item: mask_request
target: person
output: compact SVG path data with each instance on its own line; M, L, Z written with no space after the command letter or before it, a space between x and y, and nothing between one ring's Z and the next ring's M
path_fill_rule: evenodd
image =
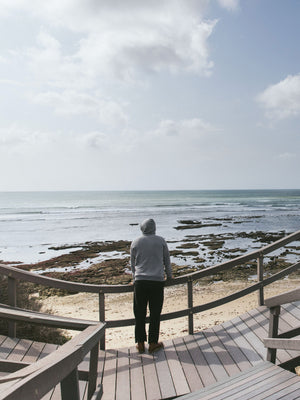
M154 219L147 219L139 225L143 235L133 241L130 248L131 268L133 276L134 288L134 297L133 306L135 318L135 339L137 350L141 353L145 352L145 342L147 338L145 324L147 309L149 304L150 318L149 330L148 332L149 354L157 351L163 347L163 343L158 341L159 336L160 318L164 297L164 290L165 272L167 279L172 279L172 272L168 247L165 239L160 236L156 235L156 225Z

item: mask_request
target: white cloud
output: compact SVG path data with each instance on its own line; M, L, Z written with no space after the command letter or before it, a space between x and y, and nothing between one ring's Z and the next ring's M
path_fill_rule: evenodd
M37 45L39 46L29 48L24 51L23 55L34 77L35 83L62 88L66 88L70 89L77 88L87 88L91 86L91 83L86 73L83 72L81 63L76 58L74 55L64 54L63 49L60 42L49 33L43 29L37 36Z
M122 126L122 127L126 126L128 122L128 118L121 105L114 101L107 99L103 99L96 95L91 95L86 93L73 91L64 91L60 92L49 92L39 93L32 98L37 103L51 106L57 114L66 115L86 115L91 117L95 117L99 121L107 126L115 127Z
M239 0L218 0L220 6L228 10L233 11L237 10L239 7Z
M292 159L296 157L296 154L295 153L285 152L286 153L281 153L278 157L279 159L284 160L288 160Z
M27 52L34 75L47 83L60 87L75 87L75 85L90 85L93 80L104 76L132 81L138 79L139 74L166 71L173 73L182 72L191 72L203 75L209 75L214 67L209 54L208 40L214 29L217 21L204 19L203 12L207 4L207 0L187 0L183 2L178 0L153 0L145 2L134 0L121 1L117 0L87 1L55 0L48 2L18 0L20 1L4 2L4 10L12 12L21 9L44 23L44 30L38 35L38 46L32 47ZM65 54L57 29L55 36L46 31L53 32L55 26L74 34L77 45L73 47L72 53Z
M205 137L207 135L218 130L210 124L198 118L183 120L179 121L169 120L165 120L161 121L158 127L154 132L155 135L163 137L175 137L188 138L186 137L197 139Z
M48 142L50 135L46 132L41 132L34 130L27 129L19 126L19 125L14 123L7 127L0 129L0 150L7 149L11 149L16 150L21 149L25 147L29 149L37 144L45 143Z
M286 78L278 83L270 86L263 92L257 97L257 100L265 110L268 118L273 119L282 119L294 116L300 115L300 74L294 76L290 75Z

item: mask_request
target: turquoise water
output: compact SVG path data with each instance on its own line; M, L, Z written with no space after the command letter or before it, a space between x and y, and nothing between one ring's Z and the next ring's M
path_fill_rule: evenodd
M157 221L157 233L163 236L169 241L182 239L189 234L198 235L202 234L244 231L279 231L293 232L300 229L300 190L224 190L220 191L158 191L98 192L0 192L0 259L7 261L16 261L33 262L51 257L53 253L49 249L52 245L73 244L89 241L118 240L131 240L140 234L137 224L146 218L151 217ZM191 219L207 223L212 223L225 218L231 219L220 227L211 227L182 231L175 230L179 220Z

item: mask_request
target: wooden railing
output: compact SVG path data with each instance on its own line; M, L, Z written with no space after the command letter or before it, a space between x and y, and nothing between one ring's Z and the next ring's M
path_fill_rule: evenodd
M52 316L45 314L7 307L0 305L1 318L13 320L24 321L51 326L74 329L83 331L68 342L49 355L31 364L2 360L0 362L0 372L12 372L0 377L0 399L11 400L19 399L26 400L31 400L40 399L59 383L61 387L61 399L79 400L79 379L88 381L88 387L87 396L88 400L99 400L102 394L102 388L101 383L98 383L98 356L100 339L104 333L105 328L105 324L92 321L78 320ZM78 367L88 353L90 353L88 370L78 370Z
M280 334L278 333L280 313L281 311L281 306L288 303L295 302L300 300L300 288L270 298L266 300L266 306L270 309L269 328L269 338L264 339L264 343L267 348L267 360L275 364L277 351L278 349L295 350L299 353L300 349L300 326L294 326L293 329L284 332ZM282 366L287 369L291 369L300 364L300 357L299 355L294 358L289 360Z
M240 298L255 291L258 291L258 305L264 305L264 287L284 277L300 268L300 262L294 264L268 278L264 278L264 256L273 252L283 247L292 242L300 240L300 231L297 231L271 244L239 257L193 273L178 277L166 283L166 286L170 286L187 284L187 308L177 311L164 314L161 317L161 321L188 316L188 330L189 334L193 334L194 330L194 314L205 311ZM16 284L17 280L30 282L49 287L66 290L73 293L83 292L98 293L99 297L99 321L106 322L106 328L122 327L127 326L134 325L134 318L119 320L106 320L105 313L105 295L109 293L124 293L133 291L133 285L98 285L69 282L42 276L5 265L0 264L0 274L4 275L8 277L8 302L10 306L17 306L17 293ZM242 290L206 304L194 305L193 298L193 282L202 278L214 275L221 272L229 270L237 266L243 265L253 260L257 260L257 282L254 284ZM16 329L15 322L11 322L9 328L9 336L14 337L16 334ZM101 348L105 349L105 336L101 341Z

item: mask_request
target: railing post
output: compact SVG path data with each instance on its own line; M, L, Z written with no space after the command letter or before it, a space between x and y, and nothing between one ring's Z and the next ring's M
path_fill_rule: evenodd
M105 293L101 290L99 293L99 321L104 323L105 321ZM100 348L101 350L105 350L105 331L104 334L101 338L100 341Z
M16 307L17 303L17 287L15 278L8 276L8 305L13 306L11 307ZM8 336L13 338L16 337L16 322L12 321L8 321Z
M79 389L78 371L76 367L72 372L61 381L61 396L62 400L80 400Z
M193 309L193 280L190 278L189 278L187 283L188 291L188 307L189 311L188 320L188 331L191 336L194 332L193 312L192 307Z
M89 400L93 397L92 396L96 389L97 384L98 364L99 344L98 342L93 348L90 353L89 373L88 388L88 394L87 396L88 400Z
M276 306L271 308L270 309L269 332L269 338L276 338L278 335L279 318L281 306ZM275 364L276 358L276 353L277 349L275 348L268 348L267 351L267 361L269 361Z
M258 290L258 305L260 306L264 305L264 288L262 283L263 281L264 268L263 267L263 256L264 255L260 254L257 260L257 278L260 283L261 281L261 285L259 289Z

